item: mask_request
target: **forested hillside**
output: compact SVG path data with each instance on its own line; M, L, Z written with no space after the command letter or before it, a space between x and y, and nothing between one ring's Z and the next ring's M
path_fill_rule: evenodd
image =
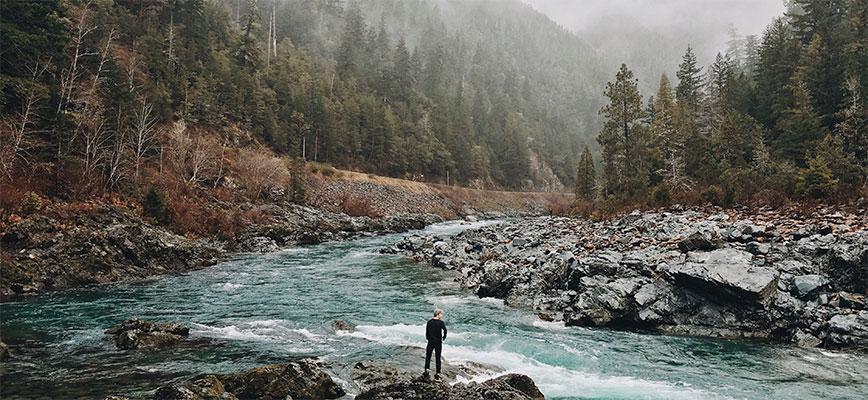
M157 159L160 149L171 147L168 125L182 121L187 130L231 130L218 142L237 141L239 135L265 144L277 153L386 175L487 187L556 189L573 178L575 157L582 143L591 143L598 126L599 88L604 76L594 65L594 56L582 42L527 6L516 2L394 1L208 0L3 2L3 113L16 140L4 141L3 165L6 176L35 174L55 176L49 187L62 194L64 185L92 187L92 191L113 190L139 179L141 164ZM132 169L119 152L133 146ZM128 145L131 136L140 143Z
M256 197L277 180L265 172L299 170L302 164L287 159L314 161L395 177L489 188L556 190L574 183L581 198L610 203L651 200L660 204L699 196L722 204L751 200L756 193L777 199L853 194L863 184L865 172L866 8L864 0L793 1L788 15L772 23L762 38L735 37L713 65L703 67L689 50L677 75L661 79L657 96L644 100L638 84L626 66L606 88L614 73L608 66L611 57L519 1L378 0L356 1L324 0L56 0L52 1L3 1L2 6L2 136L0 155L4 188L75 199L109 192L140 196L152 186L165 191L232 188L240 184ZM641 63L641 70L655 69L655 63Z

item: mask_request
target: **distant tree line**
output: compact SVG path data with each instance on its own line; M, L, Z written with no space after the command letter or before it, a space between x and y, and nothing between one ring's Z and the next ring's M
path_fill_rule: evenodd
M643 102L632 71L624 64L604 91L609 102L600 110L605 122L597 139L602 149L599 174L594 176L585 155L579 161L576 194L579 199L616 203L646 199L661 204L698 194L708 201L724 205L755 202L776 203L786 199L849 196L862 191L868 166L868 112L865 95L868 85L868 3L864 0L793 0L785 17L774 20L760 40L752 38L731 45L726 54L720 54L706 70L699 67L692 49L688 48L676 76L675 87L664 73L656 95Z

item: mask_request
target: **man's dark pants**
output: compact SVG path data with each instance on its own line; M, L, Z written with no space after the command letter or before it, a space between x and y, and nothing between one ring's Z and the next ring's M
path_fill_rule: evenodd
M436 373L440 374L441 370L441 360L442 346L442 342L433 342L429 341L426 350L426 355L425 368L426 372L430 367L430 363L432 354L432 351L436 352Z

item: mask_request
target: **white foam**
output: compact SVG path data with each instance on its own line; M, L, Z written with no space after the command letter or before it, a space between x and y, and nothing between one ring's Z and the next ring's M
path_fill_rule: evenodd
M228 292L232 292L245 285L240 284L237 284L229 282L227 282L222 285L223 290L224 290Z
M448 295L446 296L435 296L427 297L426 301L431 304L437 306L444 306L442 307L470 304L477 304L481 303L487 305L495 306L500 308L504 307L503 299L489 298L481 298L474 296Z
M838 353L827 351L819 350L819 353L827 357L834 358L848 358L849 356L850 355L842 353Z
M539 319L532 321L532 326L542 329L547 330L563 331L568 329L563 321L546 321Z
M236 325L229 325L221 327L217 327L201 324L192 324L194 333L201 336L235 340L250 341L289 342L299 342L301 338L305 342L314 342L318 343L324 341L324 337L316 334L305 328L296 328L290 327L288 321L271 319L272 320L258 320L243 322Z
M298 328L300 329L291 329L291 331L298 333L302 336L309 339L318 339L322 336L313 333L307 329L303 328Z

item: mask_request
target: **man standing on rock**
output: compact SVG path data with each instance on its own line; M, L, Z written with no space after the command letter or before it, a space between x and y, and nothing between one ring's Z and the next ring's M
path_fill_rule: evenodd
M434 317L427 322L426 331L427 346L426 351L425 371L423 375L427 376L430 365L432 351L436 352L436 370L435 379L440 379L441 365L442 341L446 339L447 333L446 323L442 320L443 311L439 308L434 311Z

